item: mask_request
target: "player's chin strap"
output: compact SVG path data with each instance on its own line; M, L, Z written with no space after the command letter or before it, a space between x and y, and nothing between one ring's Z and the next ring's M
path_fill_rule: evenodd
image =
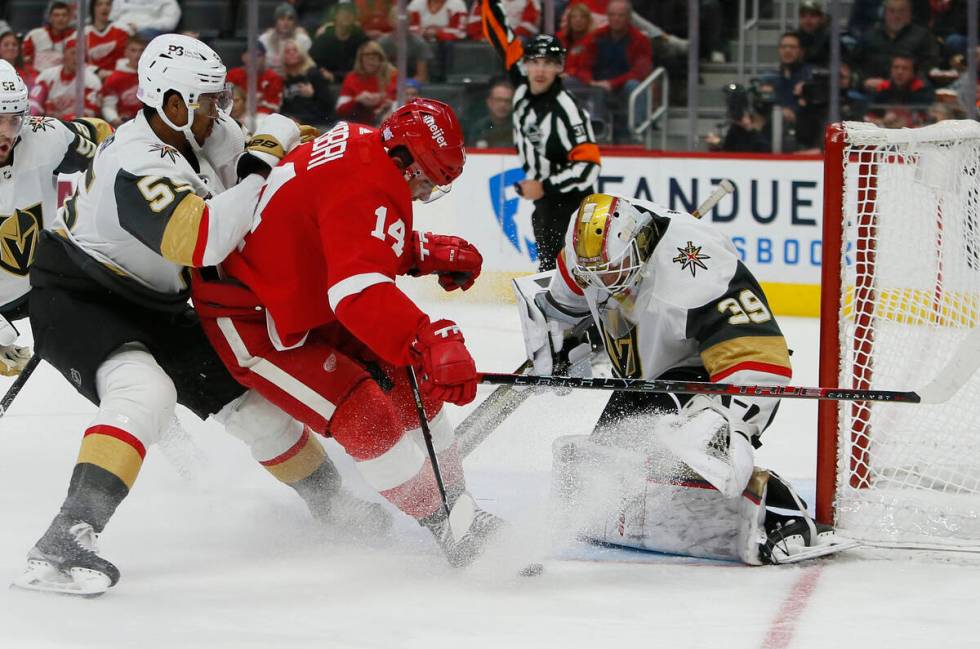
M195 156L199 156L202 149L191 129L194 119L195 109L191 108L186 99L182 97L187 108L187 123L183 126L179 126L172 122L165 112L162 107L156 111L161 119L167 126L176 131L183 133Z

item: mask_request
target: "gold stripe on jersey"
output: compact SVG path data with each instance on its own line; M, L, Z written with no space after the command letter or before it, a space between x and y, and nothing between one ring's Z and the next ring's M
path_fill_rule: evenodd
M757 363L791 370L791 364L788 349L783 336L744 336L723 341L706 349L701 352L702 361L710 376L715 376L734 366L745 363Z
M304 428L302 435L298 441L289 449L277 457L270 460L260 462L272 475L282 482L289 484L295 483L308 477L318 468L322 465L326 455L322 445L311 437L309 428Z
M194 194L188 194L175 206L164 230L160 246L161 255L172 262L185 266L194 266L193 256L198 243L201 223L206 205L203 199Z
M83 439L77 462L79 464L87 463L95 465L119 477L127 487L131 489L139 473L143 459L140 454L133 446L114 436L103 434L87 434Z

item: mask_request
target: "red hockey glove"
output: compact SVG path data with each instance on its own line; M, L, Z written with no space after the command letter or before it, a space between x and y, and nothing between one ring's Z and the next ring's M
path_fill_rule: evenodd
M412 247L415 258L414 266L410 274L419 275L437 274L439 283L447 292L460 288L464 291L471 287L481 272L482 257L477 248L460 237L412 231Z
M464 339L457 325L451 321L443 319L433 323L427 323L420 328L414 346L414 351L418 355L422 369L420 380L420 387L423 393L436 399L460 405L468 403L475 398L478 378L474 362L464 343Z

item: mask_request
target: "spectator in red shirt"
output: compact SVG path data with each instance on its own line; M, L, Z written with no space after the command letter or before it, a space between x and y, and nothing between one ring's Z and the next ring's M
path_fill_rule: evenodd
M595 30L588 38L587 57L588 69L584 80L594 87L602 88L609 94L608 99L614 113L618 118L613 120L617 139L627 137L625 129L627 101L630 93L653 70L652 47L650 39L632 24L632 8L629 0L610 0L607 10L608 25ZM641 100L636 108L643 115L649 107Z
M397 4L389 0L355 0L360 25L368 37L375 40L394 30L394 24L389 19L389 14L393 6Z
M70 4L62 0L55 0L49 4L46 25L30 30L24 39L22 52L25 62L40 72L46 69L59 65L62 61L66 40L75 33L71 24L72 8Z
M283 79L273 71L266 68L266 54L265 47L261 41L257 41L254 48L257 77L257 113L261 115L278 112L282 103L283 87ZM228 70L226 78L228 82L247 90L247 69L250 55L247 51L242 54L242 61L244 65Z
M86 65L83 74L85 89L83 103L83 115L78 115L75 111L75 81L77 74L75 54L76 41L73 37L65 43L63 63L40 72L30 96L31 114L52 116L68 121L84 116L98 116L100 112L100 98L101 84L93 66Z
M566 13L567 17L566 27L556 35L567 51L564 70L564 76L586 81L592 78L587 53L587 38L593 30L593 15L588 5L582 2L575 2L569 6Z
M388 61L381 46L376 41L368 41L362 45L358 51L354 68L345 78L337 102L336 113L338 118L353 122L376 125L394 102L397 90L397 71Z
M0 58L9 62L20 76L26 85L29 91L32 89L38 75L37 70L24 62L21 52L21 42L17 35L12 31L7 31L0 34Z
M138 85L137 68L139 59L147 43L143 37L137 34L130 37L126 45L124 58L119 61L116 68L104 82L102 90L102 117L115 128L123 122L133 118L143 105L137 97L137 89Z
M116 68L117 62L123 58L129 38L129 31L117 23L110 23L109 18L112 8L113 0L94 0L90 6L90 13L91 23L85 27L86 41L86 56L89 63L96 66L100 80L105 81L113 72Z

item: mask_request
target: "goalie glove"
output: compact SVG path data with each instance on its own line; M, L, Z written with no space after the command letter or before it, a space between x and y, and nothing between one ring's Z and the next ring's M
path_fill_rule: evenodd
M20 374L33 355L30 348L13 345L0 346L0 375L7 376L16 376Z
M655 437L679 459L727 497L734 498L740 495L748 483L754 468L754 451L751 439L756 432L756 426L745 422L736 416L723 403L722 398L696 395L683 406L680 413L684 420L678 425L658 426L655 430Z
M481 271L483 259L477 248L461 237L413 231L411 248L414 255L414 264L407 274L415 276L437 274L440 286L448 292L459 288L467 291L475 282Z
M548 287L554 271L550 271L514 280L513 284L528 359L533 363L532 374L537 376L560 375L584 378L591 377L591 344L585 335L592 322L591 316L587 311L580 313L569 310L549 299Z
M247 142L245 152L238 161L238 174L241 179L252 173L268 173L268 169L276 166L301 140L301 129L292 119L276 113L264 115L258 123L255 134Z

